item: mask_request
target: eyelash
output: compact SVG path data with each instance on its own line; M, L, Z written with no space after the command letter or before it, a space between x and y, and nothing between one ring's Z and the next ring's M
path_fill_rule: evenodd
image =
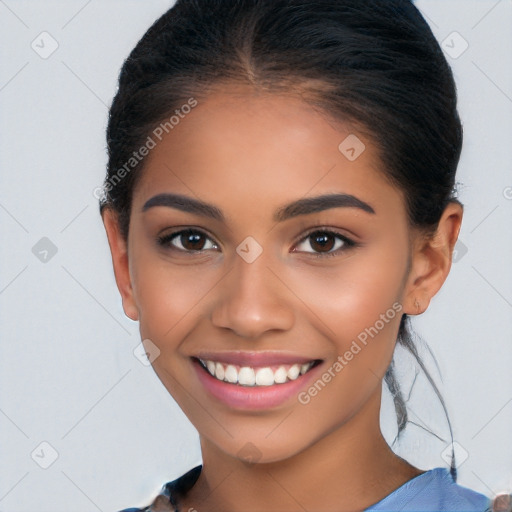
M318 252L314 253L308 252L305 253L314 258L322 258L336 256L350 249L358 246L359 244L339 233L328 228L316 227L311 230L294 243L294 246L305 241L314 234L324 234L331 235L342 241L344 245L333 251L324 253ZM196 251L180 249L169 245L172 240L185 233L192 234L198 234L203 235L216 245L210 237L206 233L199 229L193 229L189 228L180 231L176 231L172 233L157 237L157 243L161 246L166 246L170 249L187 253L196 253L204 252L204 249Z

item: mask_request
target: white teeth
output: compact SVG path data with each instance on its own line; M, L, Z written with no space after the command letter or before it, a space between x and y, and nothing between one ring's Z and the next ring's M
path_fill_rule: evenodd
M235 366L231 365L228 365L225 372L225 380L226 380L231 383L237 383L238 379L238 373Z
M256 385L265 386L273 385L274 383L274 373L270 368L266 367L265 368L261 368L257 370L256 375Z
M282 365L275 373L274 375L274 379L275 383L282 383L286 382L287 378L287 374L286 370Z
M287 371L287 375L290 380L294 380L297 379L300 373L300 365L296 364L296 365L291 366L289 370Z
M202 360L203 364L206 364L207 368L210 373L210 374L215 375L215 368L216 366L214 362L212 361L206 361L206 363L203 361Z
M220 380L224 380L224 377L225 373L223 365L221 363L217 362L216 364L215 362L215 377Z
M301 365L300 373L301 375L307 372L310 367L309 363L306 363Z
M239 384L247 386L254 386L255 382L256 382L254 369L253 369L249 367L242 367L239 372L238 375L238 380Z
M284 366L280 366L275 372L269 367L264 367L255 369L250 367L243 367L238 370L236 366L231 364L227 365L213 361L200 359L201 363L205 366L210 374L219 380L244 386L269 386L295 380L301 375L305 374L313 366L314 361L303 364L293 364L288 369Z

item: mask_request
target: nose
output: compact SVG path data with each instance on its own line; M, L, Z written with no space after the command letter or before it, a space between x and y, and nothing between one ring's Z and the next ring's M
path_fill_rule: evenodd
M295 319L291 297L294 296L280 277L275 265L270 265L264 251L252 264L235 255L232 269L220 283L221 292L212 312L212 323L217 327L229 329L241 338L257 338L269 331L285 331L292 328Z

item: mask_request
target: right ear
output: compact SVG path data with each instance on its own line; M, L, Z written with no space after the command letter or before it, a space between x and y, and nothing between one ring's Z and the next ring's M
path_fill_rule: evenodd
M135 321L138 320L138 311L134 297L129 268L128 253L127 242L121 234L118 215L113 209L106 207L101 213L111 251L113 267L117 286L121 295L124 312L131 319Z

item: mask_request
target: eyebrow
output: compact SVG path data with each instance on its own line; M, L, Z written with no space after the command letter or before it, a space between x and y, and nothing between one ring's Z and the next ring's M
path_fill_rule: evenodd
M281 222L297 216L311 214L329 209L342 207L347 208L357 208L370 214L375 214L375 210L367 203L350 194L343 194L335 193L300 199L282 207L276 210L273 217L274 222ZM205 217L208 217L221 222L225 222L225 218L221 210L209 203L180 194L163 193L154 196L145 202L141 212L144 212L153 207L162 206L176 209Z

